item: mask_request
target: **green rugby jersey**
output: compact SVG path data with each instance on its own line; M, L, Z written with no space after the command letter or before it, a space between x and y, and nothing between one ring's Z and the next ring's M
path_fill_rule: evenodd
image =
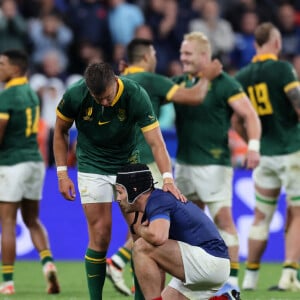
M37 136L40 112L39 100L37 95L30 87L26 77L19 77L11 80L7 83L4 90L0 94L0 118L8 120L8 123L4 135L3 142L0 146L0 165L16 165L14 164L30 161L42 161L42 160L37 141Z
M145 72L143 68L132 66L126 69L124 73L125 76L137 82L145 89L149 96L153 106L154 112L158 119L159 115L160 106L165 102L171 99L174 94L179 87L171 80L165 76L149 72ZM141 128L137 128L137 148L140 154L140 159L142 163L148 164L154 161L154 158L151 149L147 143L140 129Z
M281 155L291 153L300 149L300 129L297 115L285 93L300 84L293 68L290 63L283 61L279 61L275 55L269 54L264 55L258 55L253 58L252 63L245 67L236 74L236 79L241 83L248 95L252 104L259 116L262 124L261 154L269 156L274 155Z
M230 121L233 111L229 104L230 102L238 100L244 93L240 84L226 73L222 72L218 77L211 81L208 92L203 103L196 106L191 106L180 104L174 104L176 113L176 126L178 141L178 147L176 157L178 162L194 165L230 165L230 152L228 144L228 131L230 127ZM194 79L190 76L186 74L178 77L174 77L174 81L187 87L193 86L199 79Z
M105 107L97 104L90 94L87 87L84 79L72 86L67 90L57 108L57 113L59 117L67 121L75 121L78 132L76 154L78 165L78 170L82 172L109 175L115 175L120 168L128 163L139 161L139 155L136 149L136 124L140 127L143 133L159 126L158 122L153 110L149 97L143 88L135 82L126 78L118 78L118 92L110 107Z

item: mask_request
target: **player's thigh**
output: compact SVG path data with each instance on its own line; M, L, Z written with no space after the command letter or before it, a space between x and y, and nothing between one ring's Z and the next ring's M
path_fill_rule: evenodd
M175 182L180 191L187 197L191 200L197 200L199 199L196 194L196 190L191 179L190 171L192 167L189 165L184 164L180 163L176 163L174 173L175 171Z
M289 205L294 206L300 206L300 155L300 151L291 154L286 157L285 164L286 171L283 178L285 190L287 195L287 198L289 202Z
M182 242L178 242L182 258L184 268L185 276L185 285L188 286L190 285L191 288L201 286L213 288L221 285L225 282L229 275L230 270L230 266L229 259L226 259L214 256L210 254L201 248L196 246L192 246L186 243Z
M78 186L81 198L81 203L83 207L86 218L91 231L106 230L110 231L111 223L111 216L112 202L114 195L114 185L116 176L108 175L101 175L97 174L87 173L78 172Z
M285 156L262 156L259 165L254 169L253 174L253 179L255 183L259 190L263 192L265 190L275 191L281 188L282 184L282 175L285 171L284 162ZM271 195L265 195L268 196L273 196Z
M220 258L211 255L199 247L189 245L183 242L179 242L180 249L184 267L185 277L185 283L174 277L170 280L169 286L179 291L188 298L197 299L209 299L222 285L228 278L230 271L230 264L229 259Z
M82 204L97 203L111 203L115 195L114 191L114 187L116 176L112 175L104 175L89 173L78 172L78 187L80 194L81 202Z
M200 166L193 168L191 177L193 182L196 187L197 193L200 197L200 198L204 203L220 201L229 201L228 205L231 204L232 192L232 186L233 170L231 167L215 165L210 165L208 166Z
M211 165L203 166L193 166L181 164L178 164L178 173L175 173L176 182L178 187L183 193L186 196L191 200L195 201L200 200L206 204L213 202L223 202L221 206L231 206L232 191L232 187L233 169L227 166Z
M46 173L44 162L27 162L29 163L25 163L26 167L26 174L27 174L26 178L24 182L24 192L23 199L27 199L31 200L38 201L42 198L43 184L44 186L45 171Z
M34 170L31 169L31 162L24 162L26 163L21 163L10 166L0 166L0 201L11 202L19 202L25 197L34 197L34 199L39 199L40 197L42 186L43 185L39 177L35 178L38 180L36 183L33 179Z

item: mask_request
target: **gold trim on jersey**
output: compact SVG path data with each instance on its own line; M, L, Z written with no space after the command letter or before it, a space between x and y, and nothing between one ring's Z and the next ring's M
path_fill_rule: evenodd
M141 127L142 132L147 132L157 127L159 127L159 122L158 121L154 122L155 123L149 125L142 128Z
M176 92L180 87L179 85L175 84L168 92L166 96L167 101L171 101L172 98Z
M141 67L137 66L130 66L126 68L122 74L122 75L126 75L136 73L145 72L145 69Z
M119 78L117 78L118 86L118 90L116 95L112 102L111 106L114 106L118 101L122 94L124 90L124 85L121 79Z
M13 86L22 85L28 83L28 81L27 77L16 77L18 78L14 78L10 80L10 81L6 83L4 88L6 89L11 87Z
M252 64L253 63L260 61L271 60L276 60L274 61L278 60L278 57L276 55L269 53L265 54L259 54L254 56L252 60Z
M5 120L9 120L10 117L8 113L0 113L0 119Z
M73 122L74 120L65 116L57 109L56 108L56 113L58 117L65 121L69 122Z
M284 87L284 92L286 93L292 89L296 87L300 86L300 82L299 81L295 81L293 82L292 82L288 84Z
M247 97L246 93L245 92L241 92L239 93L234 95L229 98L228 101L229 103L242 99L243 97Z

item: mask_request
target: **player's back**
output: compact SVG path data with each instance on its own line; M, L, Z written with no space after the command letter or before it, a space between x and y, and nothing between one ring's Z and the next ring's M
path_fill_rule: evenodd
M38 148L37 136L40 113L39 98L27 83L26 84L16 85L10 87L1 92L0 97L0 113L7 115L8 121L3 141L0 150L0 165L10 165L27 161L41 161L42 158Z
M286 92L295 85L299 84L293 69L289 63L271 58L266 58L254 62L245 67L235 75L237 79L241 83L248 95L254 108L259 115L262 125L261 153L264 155L279 155L293 152L300 149L300 128L298 128L298 118L289 100L286 95Z

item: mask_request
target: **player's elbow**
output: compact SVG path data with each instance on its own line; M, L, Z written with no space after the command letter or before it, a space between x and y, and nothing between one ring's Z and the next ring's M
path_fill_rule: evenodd
M160 246L162 245L167 241L168 237L167 235L163 234L157 234L153 236L152 239L152 244L155 246Z

